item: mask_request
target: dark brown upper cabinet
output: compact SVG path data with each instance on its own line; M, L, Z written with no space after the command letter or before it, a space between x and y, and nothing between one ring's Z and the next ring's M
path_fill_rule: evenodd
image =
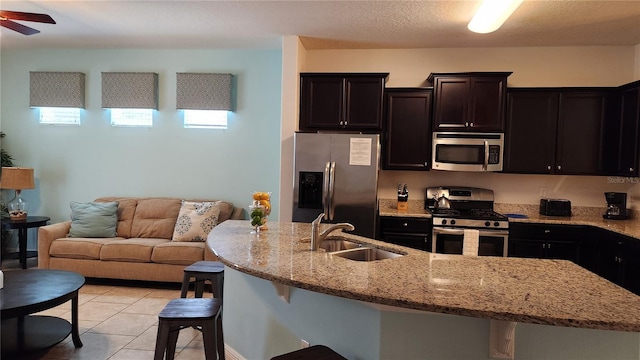
M383 110L383 94L388 73L301 73L300 104L300 118L299 127L301 131L338 130L379 132L382 128Z
M639 160L638 156L639 142L640 102L640 80L618 88L609 98L608 114L604 129L603 164L604 170L606 175L611 175L633 177L638 177Z
M512 72L470 72L468 73L431 73L427 80L432 82L434 87L433 131L439 131L504 132L504 119L506 100L507 78Z
M385 117L382 148L383 156L382 168L389 170L429 170L431 154L431 113L433 89L419 88L394 88L385 90Z
M508 91L508 104L505 143L505 157L504 172L541 174L558 174L599 175L603 174L603 130L608 111L608 101L612 88L513 88Z

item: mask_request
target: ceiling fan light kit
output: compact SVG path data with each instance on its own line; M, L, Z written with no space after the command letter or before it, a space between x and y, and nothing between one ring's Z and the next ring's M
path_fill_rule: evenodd
M478 33L489 33L495 31L500 28L507 19L519 6L524 0L484 0L483 2L467 26L469 30Z
M45 14L32 13L0 10L0 26L13 30L25 35L31 35L39 33L39 30L21 24L14 21L14 20L21 21L27 21L54 24L56 23L49 15Z

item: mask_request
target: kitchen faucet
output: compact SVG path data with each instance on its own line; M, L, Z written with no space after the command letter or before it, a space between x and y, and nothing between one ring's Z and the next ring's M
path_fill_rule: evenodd
M340 223L332 225L332 226L320 233L319 230L319 226L322 219L326 214L322 213L312 222L311 247L311 251L317 251L319 248L323 240L332 232L337 229L341 229L349 231L353 231L355 228L352 224L346 223Z

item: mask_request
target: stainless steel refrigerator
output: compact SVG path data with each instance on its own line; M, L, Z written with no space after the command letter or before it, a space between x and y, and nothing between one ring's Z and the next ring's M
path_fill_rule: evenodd
M380 135L323 133L294 133L294 164L293 222L311 222L321 213L325 213L324 223L349 222L355 226L353 233L371 238L375 236L377 213L377 192L380 151Z

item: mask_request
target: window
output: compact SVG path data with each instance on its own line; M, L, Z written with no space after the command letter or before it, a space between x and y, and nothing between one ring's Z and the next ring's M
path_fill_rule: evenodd
M227 121L228 111L224 110L184 110L184 128L197 128L220 129L227 129Z
M40 114L39 119L40 124L68 125L80 125L80 108L56 107L39 107Z
M153 124L153 109L134 109L110 108L111 116L111 125L114 126L151 127Z

